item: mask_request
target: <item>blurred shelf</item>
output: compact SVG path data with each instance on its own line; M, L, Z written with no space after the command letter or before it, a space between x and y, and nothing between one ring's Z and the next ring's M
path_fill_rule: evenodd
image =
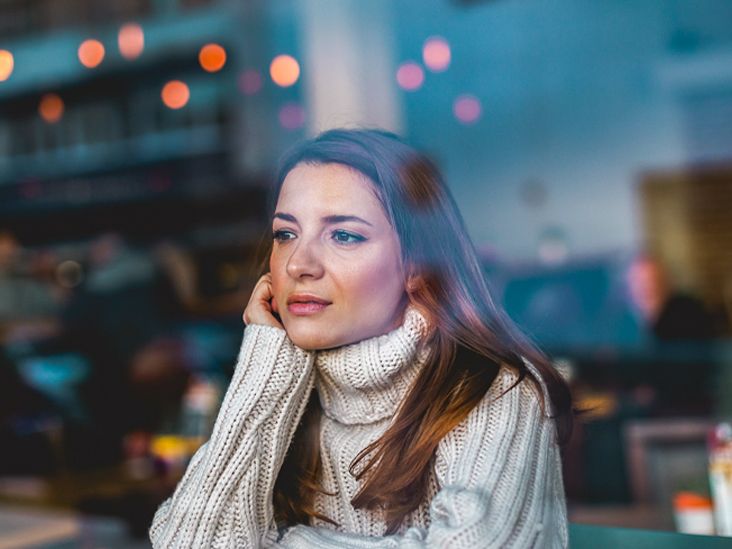
M15 182L25 177L42 178L78 176L90 173L140 166L152 163L223 152L225 151L225 142L220 125L212 124L193 128L173 129L129 138L109 143L83 144L58 148L52 151L41 151L31 154L0 158L0 185Z

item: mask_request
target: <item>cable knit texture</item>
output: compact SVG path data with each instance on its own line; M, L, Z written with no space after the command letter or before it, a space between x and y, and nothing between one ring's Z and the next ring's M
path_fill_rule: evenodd
M417 346L426 333L427 321L415 307L406 309L403 325L386 334L326 351L306 351L294 345L283 330L269 326L247 325L235 370L209 441L196 452L173 495L159 507L149 532L154 548L255 547L324 548L415 548L566 547L568 543L566 507L554 421L542 412L538 390L528 379L497 399L517 378L513 370L502 366L490 389L469 415L440 441L426 496L418 508L409 514L396 534L385 536L386 526L382 510L354 509L350 502L360 486L347 469L357 453L384 433L408 389L424 365L428 350ZM312 389L317 391L323 411L320 427L323 489L336 495L317 494L315 509L339 523L338 527L314 518L311 524L278 530L273 518L272 496L274 484ZM528 368L536 373L532 363L525 361Z

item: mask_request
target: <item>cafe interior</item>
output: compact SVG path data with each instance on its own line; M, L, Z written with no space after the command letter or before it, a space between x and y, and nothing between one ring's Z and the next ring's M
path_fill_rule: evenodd
M396 132L439 166L466 222L495 302L546 355L569 383L580 415L562 455L571 544L577 547L722 547L732 536L732 6L727 0L658 0L614 2L475 0L0 0L0 548L149 548L148 530L155 510L174 490L195 450L207 439L233 372L244 326L241 317L257 278L256 259L270 220L266 201L279 156L292 144L333 127L379 127Z

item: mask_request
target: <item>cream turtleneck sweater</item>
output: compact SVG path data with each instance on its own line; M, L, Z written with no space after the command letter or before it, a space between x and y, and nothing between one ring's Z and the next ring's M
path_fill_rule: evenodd
M406 518L397 534L384 536L386 525L380 510L354 509L350 503L359 486L347 469L355 455L385 431L402 399L424 364L427 352L417 353L418 344L428 328L425 318L410 305L401 326L384 335L326 351L306 351L294 345L280 328L253 324L246 326L233 377L209 440L195 453L174 493L157 511L149 532L154 548L216 548L273 547L304 548L415 548L566 547L568 543L566 507L554 421L542 413L536 387L526 379L499 399L495 398L516 380L515 372L503 366L484 398L439 444L426 500ZM322 470L321 486L336 496L317 495L316 510L340 523L338 527L316 519L309 525L298 525L278 532L273 516L272 495L276 478L312 390L317 390L323 413L320 426Z

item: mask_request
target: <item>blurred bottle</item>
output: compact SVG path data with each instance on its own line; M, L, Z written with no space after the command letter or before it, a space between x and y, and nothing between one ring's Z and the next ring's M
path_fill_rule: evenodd
M210 436L219 406L220 393L217 385L210 379L203 377L196 377L192 381L184 396L180 420L179 434L190 441L192 445L200 445Z
M732 422L721 422L712 429L709 438L709 473L712 497L714 505L714 516L717 535L732 537Z
M677 531L681 533L690 534L713 535L715 532L712 501L709 498L693 492L682 491L675 494L673 499L674 517Z
M154 460L156 470L165 477L172 478L177 478L182 475L189 460L205 441L210 437L220 403L221 391L218 384L208 377L196 376L190 382L183 398L180 414L178 418L157 434L152 437L151 446L151 454Z

